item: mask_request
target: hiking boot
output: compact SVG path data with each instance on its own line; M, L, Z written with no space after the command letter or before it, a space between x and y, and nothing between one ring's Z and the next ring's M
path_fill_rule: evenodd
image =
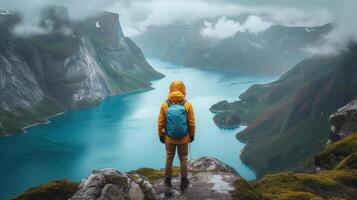
M165 186L170 187L172 187L171 181L171 177L166 177L164 181Z
M189 184L189 180L186 178L182 178L181 181L180 187L181 191L185 190Z

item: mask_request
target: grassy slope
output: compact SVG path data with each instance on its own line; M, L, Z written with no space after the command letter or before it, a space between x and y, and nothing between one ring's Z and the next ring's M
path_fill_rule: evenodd
M37 200L44 199L59 200L68 199L73 196L76 191L77 191L79 183L68 181L70 180L64 179L63 180L59 180L51 181L49 183L32 188L31 188L23 193L16 197L12 198L12 200Z
M250 183L250 186L258 199L269 200L319 200L327 199L332 200L342 199L351 200L357 198L357 168L356 164L357 146L357 132L339 142L329 145L320 152L315 158L320 163L330 163L330 158L340 154L340 162L333 163L336 167L316 173L300 173L284 172L268 175L259 180ZM239 195L235 198L240 200L247 199L255 199ZM239 191L240 187L237 187L237 191Z
M318 57L305 60L288 72L283 75L279 80L270 84L260 85L254 85L243 94L241 96L242 101L245 101L248 106L240 105L242 122L249 123L249 127L242 132L238 134L238 138L248 142L241 156L244 161L249 163L256 171L259 178L270 172L292 169L297 167L319 151L326 141L329 133L328 119L329 115L348 102L352 99L357 98L357 77L353 74L357 73L357 65L355 59L357 52L357 48L352 48L350 52L345 52L338 56L332 57Z
M357 148L357 132L348 136L342 140L334 143L326 147L319 155L315 157L315 164L320 167L324 169L333 169L337 167L337 168L341 169L345 168L349 166L353 166L355 165Z

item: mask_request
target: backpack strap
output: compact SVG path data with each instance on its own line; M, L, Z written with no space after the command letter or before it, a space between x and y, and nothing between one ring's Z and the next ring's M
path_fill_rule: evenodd
M173 103L168 99L167 98L166 102L168 105L169 108L171 106L175 103ZM183 102L177 103L180 105L184 106L186 102L186 100L181 101Z
M186 102L186 100L184 100L178 104L180 104L180 105L184 106Z
M174 104L168 99L167 98L166 102L168 105L168 107L172 106Z

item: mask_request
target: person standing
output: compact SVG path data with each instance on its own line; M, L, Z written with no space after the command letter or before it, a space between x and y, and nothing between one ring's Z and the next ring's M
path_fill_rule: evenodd
M180 166L181 180L180 189L185 190L189 184L187 163L188 147L188 143L193 142L195 137L195 118L192 104L186 100L186 91L184 83L179 80L177 80L170 83L168 99L162 103L159 114L158 121L158 133L160 141L165 144L166 151L165 174L165 179L164 184L168 187L172 187L171 179L172 175L172 166L176 150L177 149L180 162Z

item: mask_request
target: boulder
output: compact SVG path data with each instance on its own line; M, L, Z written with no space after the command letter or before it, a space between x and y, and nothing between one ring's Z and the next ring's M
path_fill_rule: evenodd
M106 169L102 170L93 170L92 174L86 179L83 179L80 184L78 190L70 200L112 200L116 199L135 200L141 200L145 199L145 196L151 196L155 197L155 193L153 189L150 190L151 184L148 182L142 183L139 181L133 181L129 176L114 169ZM144 187L140 185L146 186Z
M208 171L215 172L222 172L227 173L238 174L234 168L230 166L215 158L205 156L207 157L201 157L197 159L190 160L188 163L188 166L189 170L194 171L205 171L210 172Z
M332 142L337 141L350 134L357 131L357 100L354 100L349 103L341 108L330 116L331 131L330 135L330 139Z

